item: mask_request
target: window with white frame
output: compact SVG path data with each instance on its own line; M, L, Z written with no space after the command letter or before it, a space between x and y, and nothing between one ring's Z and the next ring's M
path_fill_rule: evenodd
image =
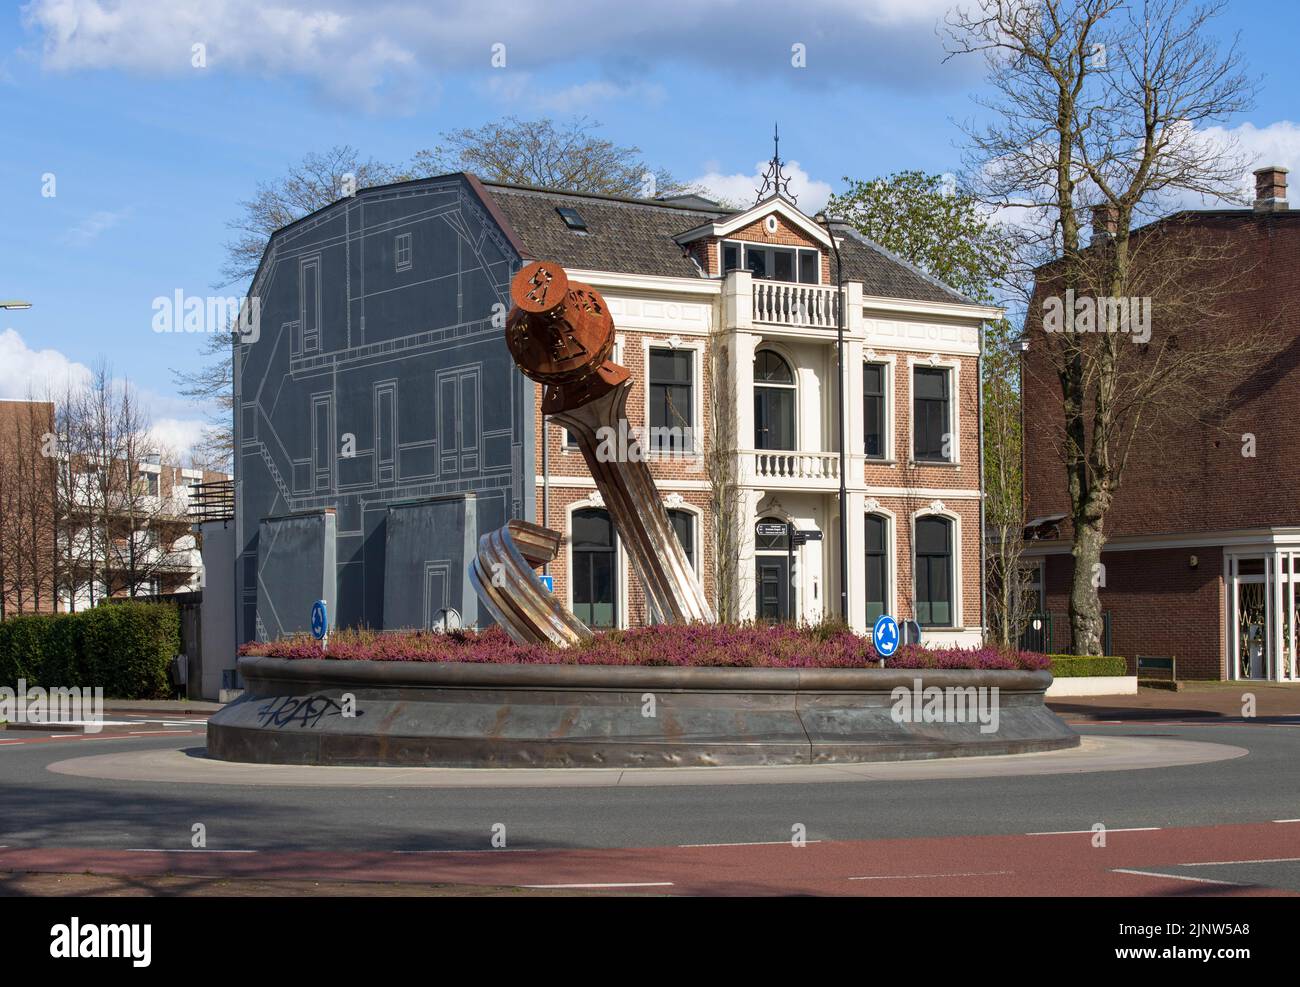
M649 351L648 408L648 423L650 427L649 451L656 454L679 454L693 452L694 354L693 350L651 347Z
M953 520L939 515L924 515L916 519L914 533L916 620L924 627L955 627L953 571L954 551Z
M866 605L866 623L872 626L880 616L888 612L889 559L888 554L888 518L878 514L868 514L865 519Z
M952 417L951 381L952 377L951 368L917 365L913 369L913 459L919 462L955 462Z
M722 257L722 270L724 275L733 270L747 269L757 279L814 284L820 283L821 267L819 251L814 249L786 247L737 241L723 241L720 246Z
M668 519L684 550L689 564L693 569L697 569L695 557L695 516L692 512L678 508L667 510Z
M884 459L887 453L886 438L886 413L887 405L885 389L888 378L888 369L885 363L864 363L863 374L863 402L864 452L867 459Z

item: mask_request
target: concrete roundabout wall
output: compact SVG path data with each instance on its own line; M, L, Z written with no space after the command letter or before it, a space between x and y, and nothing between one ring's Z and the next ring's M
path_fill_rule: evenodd
M720 766L825 764L1023 753L1076 747L1081 738L1043 704L1050 672L880 669L695 668L570 665L505 665L384 661L296 660L246 656L238 662L246 693L208 719L208 756L230 761L273 764L539 768Z

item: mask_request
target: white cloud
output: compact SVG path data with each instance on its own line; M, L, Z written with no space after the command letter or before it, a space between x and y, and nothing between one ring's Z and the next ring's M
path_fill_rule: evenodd
M64 236L65 242L75 246L87 246L103 233L117 225L130 214L129 208L115 211L105 210L96 211L69 230Z
M445 0L434 10L419 0L281 0L273 5L255 0L33 0L23 8L24 23L38 38L43 66L54 71L114 69L152 75L231 71L262 76L308 78L335 97L378 109L404 102L447 71L468 68L504 74L589 61L643 74L654 63L685 62L730 74L791 72L792 84L830 85L867 79L900 88L932 87L978 68L941 63L943 45L934 28L949 7L947 0L804 0L796 5L747 4L737 0L662 0L654 6L601 4L586 0ZM548 97L559 104L610 98L621 90L644 98L636 84L599 81L579 84ZM808 68L794 69L790 63L792 44L804 44ZM506 69L490 67L494 44L505 44ZM207 69L191 65L194 44L206 45Z
M1245 166L1239 184L1239 192L1247 202L1254 199L1254 169L1269 165L1278 165L1288 168L1300 181L1300 125L1283 119L1260 128L1248 122L1233 128L1209 127L1197 132L1201 138L1225 148L1235 148ZM1207 206L1197 198L1183 203L1188 209ZM1240 206L1239 203L1207 203Z
M746 207L756 202L757 190L762 186L762 176L768 165L767 161L757 162L751 174L734 173L722 174L716 169L690 180L685 184L702 186L710 197L726 202ZM806 214L811 215L824 206L832 193L831 184L814 179L795 161L783 162L783 172L790 180L790 190L797 198L797 207Z
M0 398L19 399L33 398L38 400L58 395L69 387L87 382L93 373L86 365L70 359L56 348L30 349L18 331L8 327L0 335ZM186 461L189 451L200 438L205 422L201 417L184 417L194 407L188 402L139 387L133 383L133 387L145 407L168 416L153 420L152 431L163 443Z
M70 360L57 349L31 350L18 332L12 328L6 328L0 335L0 398L24 399L30 396L39 399L50 393L57 393L70 384L77 384L89 378L90 370L84 365Z

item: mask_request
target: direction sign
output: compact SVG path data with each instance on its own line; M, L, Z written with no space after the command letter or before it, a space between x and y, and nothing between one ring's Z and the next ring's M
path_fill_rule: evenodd
M873 643L878 654L883 658L891 656L896 650L899 644L899 631L898 624L892 616L882 614L875 623L873 630Z
M313 605L311 616L311 628L313 636L318 640L324 639L328 632L328 625L326 603L322 600L318 600Z
M542 583L549 592L554 592L554 576L547 574L543 574L539 578Z

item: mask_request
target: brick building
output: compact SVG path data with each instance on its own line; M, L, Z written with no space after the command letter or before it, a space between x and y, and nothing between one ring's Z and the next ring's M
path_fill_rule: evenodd
M828 231L779 194L736 213L694 196L653 202L485 184L528 256L552 259L603 293L617 326L614 359L631 370L630 425L648 436L653 428L689 427L694 442L663 452L659 442L649 460L666 508L712 599L719 565L733 565L734 611L744 618L815 620L839 614L839 475L836 366L837 308L844 305L849 621L863 631L882 613L920 618L927 641L973 644L982 637L978 364L980 325L997 311L973 304L845 227L833 227L843 272L843 294L835 289L835 251ZM541 424L539 390L535 403L537 516L566 535L566 550L551 568L557 594L593 625L627 626L647 620L643 594L622 552L581 454L561 427ZM727 468L739 494L732 518L735 559L719 560L711 494L720 467L708 457L715 447L733 462ZM812 533L788 545L788 530Z
M1297 600L1294 577L1300 554L1300 423L1290 411L1300 400L1300 315L1291 303L1300 288L1300 213L1287 210L1285 168L1257 170L1257 198L1253 208L1179 212L1135 232L1133 236L1184 242L1220 259L1209 276L1231 284L1231 290L1217 302L1218 316L1206 324L1177 327L1191 342L1197 333L1266 333L1275 353L1244 382L1228 391L1207 379L1204 395L1210 423L1204 427L1158 426L1135 445L1106 524L1105 583L1099 590L1103 611L1109 614L1111 652L1128 657L1132 671L1137 655L1175 658L1179 679L1295 679ZM1074 565L1070 552L1069 502L1059 450L1061 415L1060 391L1045 368L1031 328L1025 360L1024 391L1026 516L1033 522L1026 551L1057 651L1068 644L1068 593Z
M324 595L341 625L418 626L453 608L471 623L478 607L462 575L476 537L515 516L562 531L566 545L550 569L556 594L592 626L630 626L647 620L644 597L581 455L559 425L542 423L539 390L511 365L498 316L513 273L535 258L553 261L603 293L617 328L614 360L630 369L629 428L666 430L676 436L649 459L668 513L714 602L719 566L731 566L734 610L743 617L814 620L839 611L839 479L836 335L840 306L844 316L850 618L862 630L880 613L920 617L930 641L972 644L982 639L978 358L981 324L999 311L974 304L844 227L829 233L782 194L735 212L698 196L646 199L581 194L488 182L457 174L362 190L274 234L250 292L262 300L262 331L236 353L236 564L241 640L302 629L325 572ZM718 540L710 493L722 468L736 489L730 538ZM403 517L428 514L423 540L413 545ZM836 289L835 247L841 255L843 290ZM719 543L731 545L729 560L714 558ZM810 534L789 545L789 528Z

